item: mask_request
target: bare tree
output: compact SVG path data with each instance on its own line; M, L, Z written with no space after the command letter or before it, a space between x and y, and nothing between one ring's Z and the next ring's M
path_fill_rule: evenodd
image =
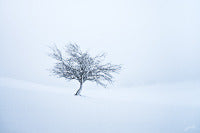
M113 82L113 78L112 73L117 73L121 69L121 65L113 65L110 63L103 64L103 61L105 57L105 54L101 54L94 57L91 57L88 52L83 52L78 45L74 44L70 44L65 47L65 51L63 54L56 46L52 48L52 53L49 55L52 57L57 61L54 67L51 71L52 71L54 75L56 75L61 78L64 77L65 79L72 80L76 80L80 83L80 87L75 94L76 95L80 95L80 93L82 89L82 85L87 81L91 81L106 87L106 83L111 83ZM68 56L64 56L67 52Z

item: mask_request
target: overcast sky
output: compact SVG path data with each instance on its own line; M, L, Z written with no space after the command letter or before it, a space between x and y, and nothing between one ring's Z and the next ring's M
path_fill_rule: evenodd
M52 66L52 59L47 56L49 46L56 44L61 47L69 43L76 43L81 46L84 50L88 49L93 54L100 52L106 52L108 58L112 63L119 64L123 64L123 69L120 75L117 76L117 84L123 86L132 86L136 84L143 84L167 82L175 82L196 80L200 79L200 0L98 0L8 0L0 0L0 64L1 68L0 77L7 77L35 82L44 84L55 85L60 85L65 82L50 76L48 71Z

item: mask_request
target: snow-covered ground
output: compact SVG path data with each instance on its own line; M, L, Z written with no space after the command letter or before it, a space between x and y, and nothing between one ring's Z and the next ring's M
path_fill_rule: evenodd
M82 97L73 96L74 89L68 88L59 88L46 86L23 81L6 78L0 78L0 133L200 133L200 84L197 82L189 82L169 84L161 84L128 88L123 88L101 89L93 87L89 88L84 88L83 95Z

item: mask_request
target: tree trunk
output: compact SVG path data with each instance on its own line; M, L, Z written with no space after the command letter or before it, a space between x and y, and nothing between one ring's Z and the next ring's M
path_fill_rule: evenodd
M78 94L79 96L82 89L82 83L80 83L80 87L75 94L77 96Z

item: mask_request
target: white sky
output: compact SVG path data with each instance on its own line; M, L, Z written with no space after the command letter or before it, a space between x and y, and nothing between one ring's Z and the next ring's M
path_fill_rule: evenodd
M0 76L26 80L46 84L59 85L65 83L58 79L49 76L49 72L46 69L52 68L52 59L47 56L49 45L56 44L61 47L70 42L75 42L80 45L83 49L89 49L90 53L106 52L109 60L116 64L123 64L124 69L117 77L118 85L125 86L131 86L136 84L166 82L175 82L193 80L200 80L200 74L200 1L198 0L115 0L103 0L99 1L91 0L10 0L0 0L0 43L1 47L0 52L1 67Z

